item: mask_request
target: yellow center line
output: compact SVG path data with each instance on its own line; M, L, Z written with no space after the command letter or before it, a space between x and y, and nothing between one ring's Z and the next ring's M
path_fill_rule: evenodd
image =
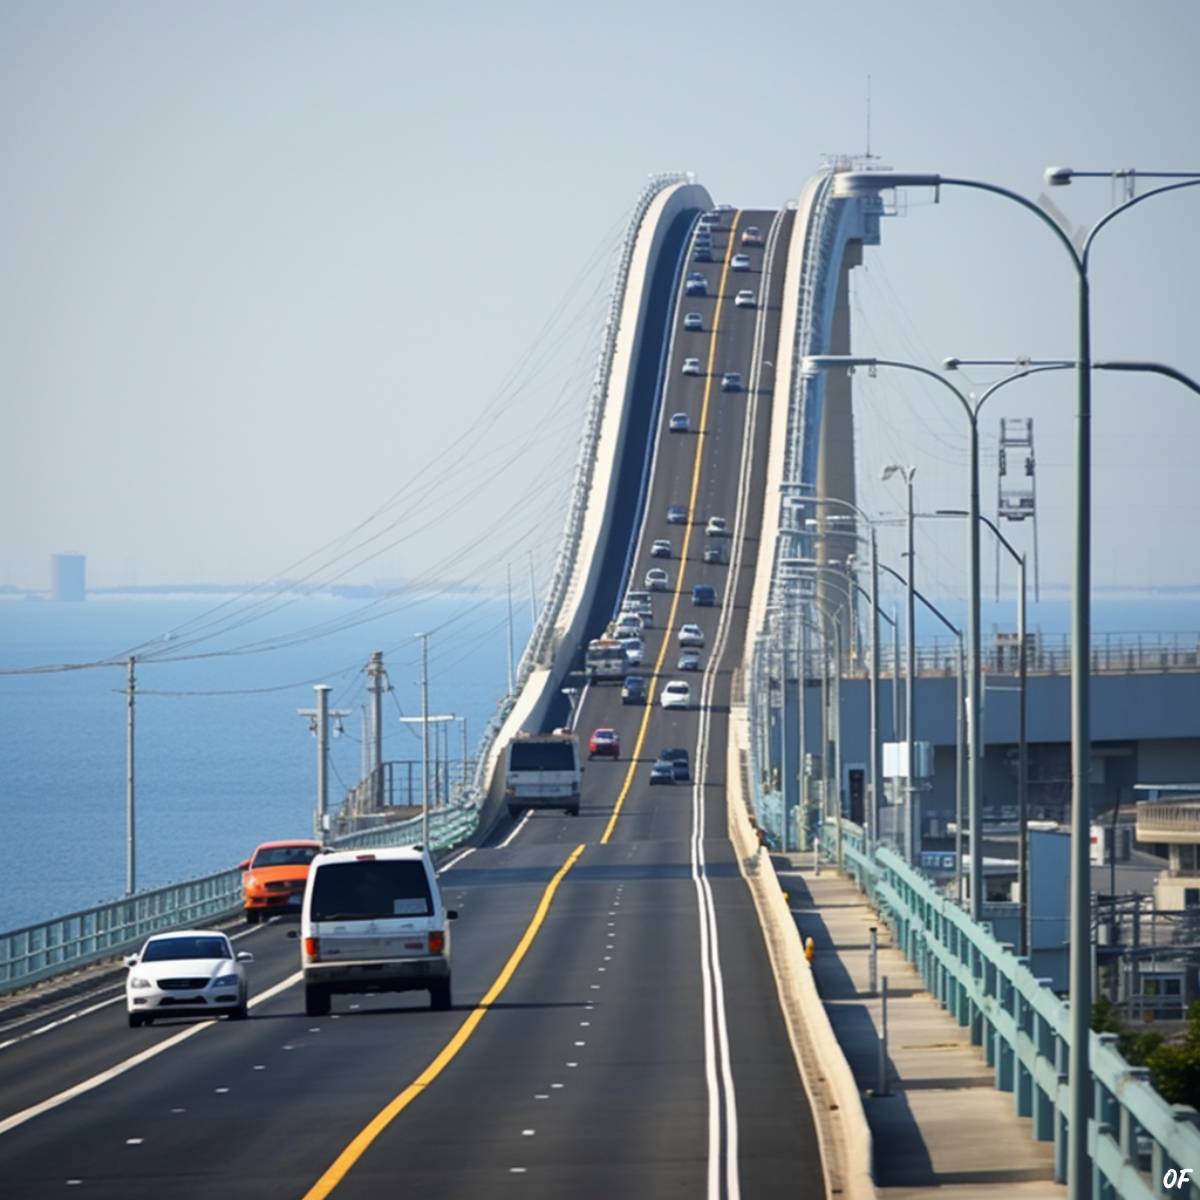
M387 1126L427 1087L439 1076L469 1040L488 1011L510 981L544 922L553 898L562 880L578 859L586 847L582 844L575 848L547 886L535 913L513 953L487 992L443 1049L416 1079L383 1108L356 1136L306 1194L302 1200L322 1200L329 1195Z
M707 435L707 422L713 379L720 317L735 239L736 228L741 216L739 211L731 220L728 243L722 267L713 319L706 376L688 509L688 516L680 556L680 570L658 657L648 686L644 713L625 778L600 844L608 844L634 780L652 712L656 686L671 644L671 637L683 588L683 579L694 521L702 468L704 443Z

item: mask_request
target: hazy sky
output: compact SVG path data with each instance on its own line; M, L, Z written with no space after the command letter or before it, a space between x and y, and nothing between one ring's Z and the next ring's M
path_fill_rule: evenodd
M0 194L0 397L0 583L44 586L50 552L87 552L92 583L259 579L283 571L385 507L388 532L341 564L351 579L467 570L496 576L504 559L548 565L555 548L619 230L648 172L689 168L720 202L776 206L794 198L826 154L865 151L867 75L873 95L871 149L891 166L986 178L1036 197L1043 167L1200 169L1199 7L1192 0L914 3L618 4L8 3L0 7L0 120L5 182ZM854 278L855 349L934 365L943 355L1073 354L1073 278L1066 259L1032 218L985 195L946 191L938 208L916 193ZM1167 383L1098 378L1096 390L1096 582L1200 583L1197 486L1200 399ZM1112 226L1095 251L1095 354L1162 360L1199 378L1200 189L1149 203ZM902 491L876 481L883 460L915 462L920 506L963 505L966 432L950 398L901 380L858 378L861 499L871 509L897 511ZM1001 413L1036 417L1043 583L1066 582L1070 549L1071 381L1017 384L987 411L984 497L993 498L995 430ZM932 578L961 589L961 534L922 535ZM1090 223L1110 204L1110 184L1093 180L1053 194L1073 221Z

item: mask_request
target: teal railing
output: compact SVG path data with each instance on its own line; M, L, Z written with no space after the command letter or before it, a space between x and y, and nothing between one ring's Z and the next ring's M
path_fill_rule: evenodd
M1065 1182L1067 1124L1070 1099L1067 1072L1070 1029L1068 1004L1030 971L1027 962L943 893L930 880L886 848L868 849L860 825L841 821L842 865L871 899L889 925L895 941L922 976L931 993L983 1049L998 1089L1012 1093L1016 1114L1031 1118L1033 1138L1054 1142L1056 1179ZM1200 1200L1200 1184L1189 1177L1200 1169L1200 1113L1190 1106L1169 1104L1151 1086L1147 1069L1130 1066L1117 1051L1115 1034L1092 1034L1093 1113L1088 1131L1093 1200L1136 1199L1171 1196ZM827 821L824 849L832 855L838 834L834 822Z
M0 935L0 995L136 948L146 936L161 930L202 924L232 914L242 906L241 870L233 869L149 890ZM430 851L435 853L458 843L476 828L479 811L472 803L433 811L429 816ZM409 844L421 838L421 817L333 839L331 844L339 849Z

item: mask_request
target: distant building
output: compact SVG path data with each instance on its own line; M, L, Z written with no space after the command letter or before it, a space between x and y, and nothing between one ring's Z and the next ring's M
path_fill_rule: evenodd
M83 601L86 597L86 556L81 554L54 554L51 558L51 599L58 601Z

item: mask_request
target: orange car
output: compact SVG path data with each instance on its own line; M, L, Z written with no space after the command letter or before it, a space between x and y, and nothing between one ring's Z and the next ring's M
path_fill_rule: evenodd
M245 916L248 923L255 924L274 911L283 911L292 906L297 910L302 900L311 861L321 852L321 844L314 840L281 840L262 843L249 858L238 865L242 871Z

